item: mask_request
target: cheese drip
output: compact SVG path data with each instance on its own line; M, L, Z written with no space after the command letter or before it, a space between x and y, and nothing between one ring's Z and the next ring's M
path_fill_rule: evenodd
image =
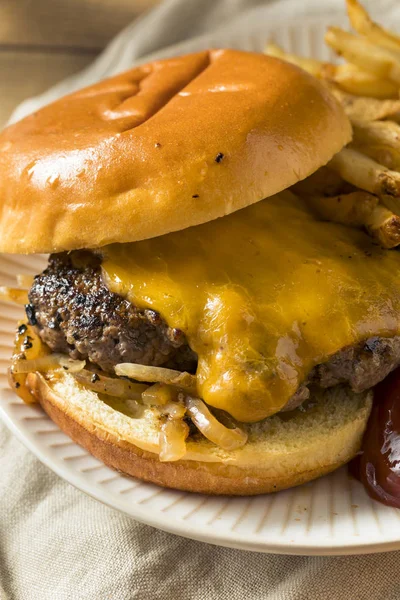
M126 297L137 306L151 308L159 312L168 324L184 331L190 346L198 355L197 381L199 395L210 405L227 411L240 421L251 422L260 420L280 410L295 392L314 366L328 360L330 356L346 346L356 344L372 336L392 336L400 333L400 252L380 249L363 232L337 224L319 221L306 204L288 191L227 216L196 227L141 242L111 245L102 249L105 281L111 290Z

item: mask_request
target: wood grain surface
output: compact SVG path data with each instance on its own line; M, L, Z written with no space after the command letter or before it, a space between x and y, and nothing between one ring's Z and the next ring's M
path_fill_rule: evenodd
M155 5L160 0L0 0L0 98L0 129L4 125L14 107L25 98L40 93L50 86L86 66L101 50L113 36L141 13Z

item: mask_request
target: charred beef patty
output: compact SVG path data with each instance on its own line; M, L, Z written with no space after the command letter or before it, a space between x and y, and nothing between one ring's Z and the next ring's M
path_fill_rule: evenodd
M140 310L119 295L110 292L103 282L101 276L100 259L88 252L75 252L70 254L64 253L51 256L46 270L35 278L29 293L29 305L25 308L30 324L36 325L42 340L55 352L68 353L73 359L88 359L106 372L113 373L115 365L122 362L132 362L146 365L163 366L192 371L196 365L196 357L187 344L185 336L182 331L168 327L158 313L152 310Z
M42 340L55 352L68 353L72 358L89 360L108 373L113 373L115 364L126 362L169 367L194 372L196 368L196 356L190 348L182 331L169 327L156 311L150 310L140 310L119 295L110 292L103 282L101 276L100 259L90 252L75 252L52 255L45 271L35 277L29 296L30 303L26 308L28 319L32 325L36 325ZM293 409L309 397L309 387L314 385L326 388L345 382L357 393L374 386L400 364L400 336L390 338L373 337L354 347L347 347L333 355L330 360L313 368L306 381L302 384L286 406L286 410Z
M285 410L290 410L298 406L310 396L309 387L314 385L324 388L328 388L340 384L348 384L355 393L361 392L374 386L381 381L393 370L400 365L400 336L389 338L375 336L368 339L364 342L353 347L346 347L332 356L328 361L313 368L304 384L299 387L286 406Z

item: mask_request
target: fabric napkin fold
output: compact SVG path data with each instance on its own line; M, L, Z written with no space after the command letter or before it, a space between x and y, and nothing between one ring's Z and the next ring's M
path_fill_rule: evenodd
M400 552L354 557L305 557L270 555L228 549L184 539L141 524L93 500L60 479L44 466L0 423L0 600L244 600L348 600L398 600L400 596ZM300 17L330 13L335 16L344 14L344 0L190 0L169 0L130 25L114 39L101 56L83 72L59 84L41 96L24 102L12 116L16 120L59 96L128 67L148 55L166 56L173 54L175 45L180 44L178 50L182 53L189 38L195 38L196 48L206 47L209 31L242 33L250 24L263 19L265 23L290 21L297 22ZM380 0L379 10L400 22L400 3L396 0ZM377 5L371 0L367 5L373 10Z

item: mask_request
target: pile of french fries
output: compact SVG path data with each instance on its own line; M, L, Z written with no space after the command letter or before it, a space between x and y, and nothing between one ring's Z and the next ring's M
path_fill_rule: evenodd
M337 27L329 27L324 40L344 62L340 64L325 63L314 59L301 57L286 52L273 43L267 44L266 53L297 65L326 83L344 107L353 127L353 141L333 158L329 164L317 173L295 187L295 192L307 199L322 218L365 229L384 248L393 248L400 244L400 37L373 22L367 12L357 0L346 0L350 23L355 33L350 33Z

